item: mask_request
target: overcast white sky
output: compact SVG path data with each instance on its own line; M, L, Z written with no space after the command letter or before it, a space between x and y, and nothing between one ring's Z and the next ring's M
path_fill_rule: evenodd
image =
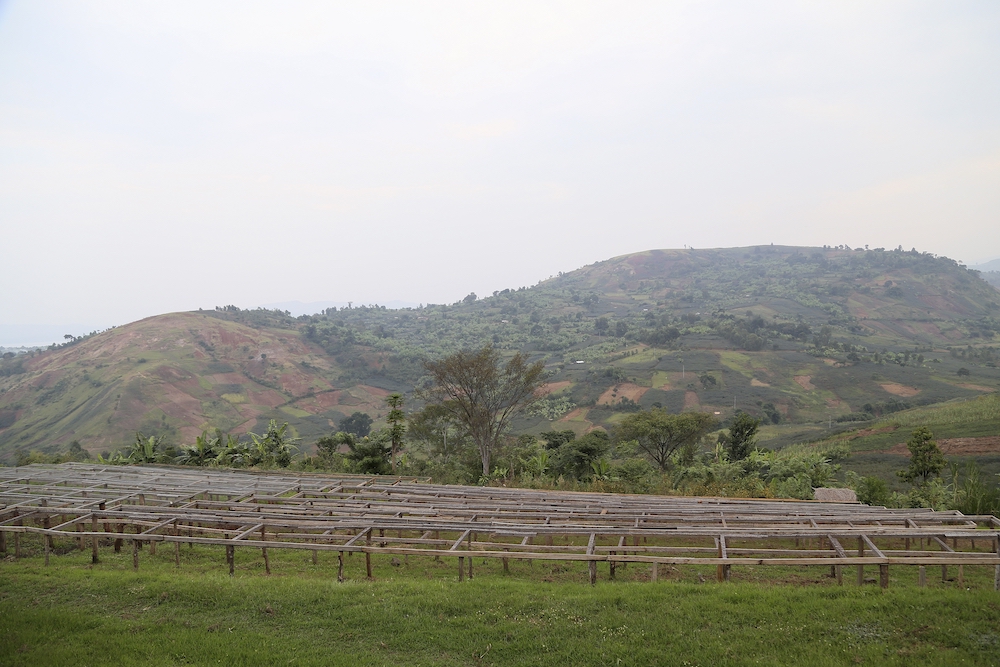
M0 344L12 344L28 325L106 327L163 312L229 304L251 307L280 301L443 302L525 284L611 256L653 248L712 247L763 243L917 248L975 263L1000 254L1000 2L661 3L429 2L0 2Z

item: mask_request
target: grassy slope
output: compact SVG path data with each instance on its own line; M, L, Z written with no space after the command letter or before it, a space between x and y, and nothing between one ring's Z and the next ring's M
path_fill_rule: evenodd
M994 393L969 400L956 400L894 413L872 423L843 430L832 436L823 437L821 431L814 431L812 446L823 448L844 443L850 447L852 454L843 465L844 470L853 470L863 475L877 475L888 481L894 489L900 490L906 487L894 473L908 465L905 456L886 451L905 443L914 429L920 426L928 427L938 440L945 439L1000 435L1000 393ZM986 479L994 479L993 475L1000 474L1000 450L996 453L946 457L950 462L962 467L968 460L975 460ZM780 436L772 429L769 434ZM763 445L769 444L765 437Z
M379 557L375 559L376 582L363 581L363 558L349 559L346 583L335 583L335 561L325 553L314 567L307 554L272 553L273 576L262 575L259 554L237 553L237 577L226 577L221 550L183 548L182 568L175 569L170 549L153 556L143 553L140 572L131 571L131 556L102 550L102 563L92 568L87 552L68 551L46 568L40 555L0 564L0 665L126 664L519 665L711 665L1000 664L1000 599L992 587L992 568L966 568L966 590L933 579L927 589L915 588L915 572L894 567L889 591L849 585L839 588L803 568L785 568L784 581L809 581L807 586L763 586L752 582L754 575L735 567L733 584L711 584L710 568L702 568L710 583L642 582L636 574L611 583L602 575L597 587L586 586L583 568L556 570L552 565L513 563L511 576L477 563L477 578L459 585L451 563L416 562L395 569Z
M176 444L190 443L204 429L216 428L237 432L259 429L268 418L289 419L298 432L311 436L329 430L333 421L357 409L376 409L381 400L360 388L337 395L333 383L340 370L336 363L303 340L295 330L272 327L255 328L202 313L180 313L149 318L40 355L23 363L27 372L4 379L0 410L13 410L19 418L12 426L0 432L0 451L9 459L13 449L56 448L76 439L95 453L127 444L137 431L166 435ZM310 412L299 410L299 403L310 407Z

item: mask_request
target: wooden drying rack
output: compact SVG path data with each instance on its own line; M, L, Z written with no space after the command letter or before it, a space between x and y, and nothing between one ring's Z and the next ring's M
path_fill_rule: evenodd
M110 466L70 463L0 468L0 551L20 557L23 534L42 535L47 564L54 537L73 538L82 550L89 543L96 564L102 541L118 550L129 541L137 569L141 546L173 545L178 564L183 543L224 546L231 574L234 568L235 549L259 549L269 573L268 549L301 549L338 552L338 579L343 579L344 553L364 553L368 577L372 575L371 554L458 558L458 580L473 574L472 557L502 559L506 571L509 559L587 562L591 584L596 581L598 563L608 563L610 579L622 563L648 564L654 581L660 565L716 565L719 581L728 580L733 565L824 566L842 583L844 566L856 566L860 585L866 566L878 566L880 586L887 587L889 565L917 566L924 584L926 566L941 566L945 578L948 566L957 566L961 581L965 565L994 566L994 588L1000 588L1000 519L925 509L893 509L846 503L587 493L506 488L435 485L418 478L244 471L170 466Z

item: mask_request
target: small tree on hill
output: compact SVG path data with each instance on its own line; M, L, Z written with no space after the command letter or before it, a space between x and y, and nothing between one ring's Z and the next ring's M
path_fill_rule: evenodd
M944 457L933 438L932 432L926 427L918 427L907 442L907 447L911 455L909 467L897 473L904 481L912 482L919 480L918 484L923 484L939 474L946 464Z
M342 419L338 422L338 431L354 434L358 438L363 438L369 434L373 420L370 416L360 411L356 411L349 416Z

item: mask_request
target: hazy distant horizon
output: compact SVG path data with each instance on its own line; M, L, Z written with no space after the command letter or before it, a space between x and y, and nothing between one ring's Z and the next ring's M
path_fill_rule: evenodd
M46 347L54 343L62 343L66 334L77 336L85 335L93 331L102 331L111 327L124 325L148 317L165 314L172 311L150 312L134 320L119 322L106 322L98 325L77 323L69 324L31 323L10 325L0 322L0 347ZM396 299L384 299L364 302L360 301L326 301L304 302L297 300L290 300L253 305L232 304L242 308L252 309L258 307L289 311L294 316L318 314L331 307L342 308L352 304L354 307L377 304L392 309L411 308L434 303L430 301L414 302L403 301ZM985 271L1000 271L1000 257L978 264L966 264L967 268ZM209 307L202 306L206 311L229 304L216 304ZM477 295L481 298L492 295L492 291ZM509 285L498 289L522 286ZM530 284L537 284L537 280Z
M0 0L0 234L8 248L0 268L0 325L35 325L74 322L101 328L164 312L288 302L453 302L467 295L524 285L610 257L655 248L748 246L767 243L915 248L975 264L1000 256L1000 86L1000 4L978 0L958 3L642 2L362 3L109 0L102 2Z

